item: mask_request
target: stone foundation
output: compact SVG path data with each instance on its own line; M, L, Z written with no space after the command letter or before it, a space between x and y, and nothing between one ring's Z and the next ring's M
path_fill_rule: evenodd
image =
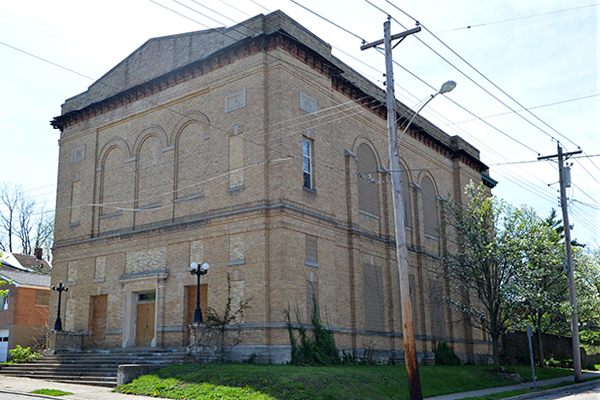
M221 330L217 327L208 324L196 322L189 323L190 343L187 347L187 354L199 362L205 363L215 361L222 359L224 354L221 339Z
M140 376L145 375L158 369L162 367L161 365L151 364L145 365L131 364L118 365L117 376L117 385L121 385L129 383Z
M83 337L89 334L85 332L61 331L52 331L47 334L46 341L46 354L54 354L58 351L81 351L83 343Z

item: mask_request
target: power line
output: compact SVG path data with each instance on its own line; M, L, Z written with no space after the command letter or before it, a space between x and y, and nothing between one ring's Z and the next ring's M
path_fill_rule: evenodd
M202 24L197 21L194 21L204 26L207 26ZM325 122L323 123L327 123L329 122ZM329 123L331 123L330 121ZM159 5L160 5L160 4L159 3ZM185 16L184 15L184 17L185 17ZM90 79L91 79L91 78L90 77Z
M0 45L1 44L16 51L20 52L29 56L50 64L67 71L88 79L94 81L95 79L63 66L43 58L16 47L8 44L4 42L0 41Z
M594 7L598 5L598 3L595 3L582 6L570 8L535 14L519 17L507 19L496 21L487 22L478 24L470 25L463 27L456 28L440 31L437 33L442 33L474 28L491 25L498 24L520 20L533 18L541 16L548 15L570 11L576 10L584 8Z
M531 107L529 107L530 110L543 108L558 105L576 101L583 100L591 98L600 96L600 92L595 94L593 94L579 97L560 101ZM503 112L505 113L500 113L483 117L483 119L487 119L513 114L513 112ZM454 123L440 126L443 127L460 124L467 123L477 121L477 119L467 120L461 121ZM527 111L524 109L519 109L515 111L518 112Z
M420 26L428 32L445 47L483 78L503 94L519 106L526 112L559 135L577 147L580 148L577 144L544 121L515 99L486 76L439 38L424 25L420 23ZM486 89L444 57L421 39L422 38L417 37L418 40L435 54L464 76L470 81L501 104L508 108L512 112L554 140L554 137L526 118ZM401 12L408 16L416 22L417 20L407 14L388 0L385 1ZM403 26L401 23L394 18L394 20ZM368 0L364 0L371 4Z
M507 178L517 185L520 186L545 199L547 195L541 191L535 192L533 188L530 188L528 182L523 181L520 176L516 176L517 181ZM360 38L360 36L356 35L328 19L313 11L309 10L312 13L318 16L324 20L352 35L356 37ZM424 83L428 86L433 90L435 90L432 86L428 84L411 72L402 66L396 63L398 65L416 78ZM501 131L500 132L504 134L510 138L518 142L519 144L524 145L524 144L517 140L511 137L507 134ZM538 152L530 148L528 148L538 154ZM498 130L498 129L492 126L492 128ZM474 115L473 113L470 114Z

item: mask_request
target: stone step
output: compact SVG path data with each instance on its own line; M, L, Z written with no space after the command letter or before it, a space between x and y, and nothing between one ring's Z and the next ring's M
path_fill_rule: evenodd
M80 359L39 359L31 362L19 364L4 364L4 366L14 366L27 365L33 368L42 368L47 366L64 365L74 366L77 365L83 365L91 367L106 366L117 366L123 364L175 364L185 362L185 359L181 357L177 358L120 358L90 359L86 358Z
M1 374L3 375L33 377L42 379L46 379L47 377L60 376L67 376L79 379L83 377L88 378L92 378L96 377L105 380L105 378L117 378L117 371L98 371L94 372L88 371L71 371L59 370L37 371L15 370L6 370Z
M0 367L0 375L17 376L46 380L112 387L116 386L118 365L127 364L146 364L167 365L184 363L186 358L185 349L115 349L114 351L98 350L75 352L62 352L37 359L31 362L18 364L5 364Z

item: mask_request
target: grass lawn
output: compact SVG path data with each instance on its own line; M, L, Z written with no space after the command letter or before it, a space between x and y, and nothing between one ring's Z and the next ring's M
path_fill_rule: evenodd
M346 399L408 399L406 372L405 366L346 366L324 367L301 367L284 365L218 364L170 366L140 378L129 384L120 386L117 391L125 393L177 399L226 399L255 400ZM424 397L513 384L514 382L492 374L490 369L482 366L420 366L420 372L422 388ZM537 379L541 380L573 374L570 370L552 368L536 369ZM514 372L520 374L525 380L531 380L531 367L514 367Z
M29 392L33 394L38 394L50 396L56 396L70 395L74 394L71 392L67 392L59 390L53 389L39 389Z

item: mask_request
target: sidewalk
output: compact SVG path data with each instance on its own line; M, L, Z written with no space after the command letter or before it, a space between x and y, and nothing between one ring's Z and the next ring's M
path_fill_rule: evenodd
M533 382L526 382L518 384L478 390L467 392L444 395L426 398L429 400L454 400L463 399L469 397L481 396L496 393L521 389L533 388ZM537 381L537 387L541 388L563 382L574 382L574 376L567 376L540 381ZM583 379L594 378L600 378L600 371L589 371L583 373ZM580 384L585 385L586 383Z
M36 379L0 376L0 393L28 394L32 391L38 389L55 389L74 393L71 395L56 397L37 395L31 395L32 399L38 398L42 399L101 400L148 400L152 397L128 395L119 393L113 393L111 388L82 385L67 383L61 383ZM533 388L533 382L527 382L514 385L484 389L468 392L450 394L426 398L428 400L456 400L468 397L479 396L518 389L529 388ZM538 388L566 381L573 381L573 376L557 378L537 382ZM600 372L583 372L583 379L594 378L600 378Z
M28 394L32 391L38 389L54 389L73 393L73 395L68 395L56 397L37 395L30 395L33 400L37 398L44 399L98 400L148 400L152 397L129 395L111 392L112 388L66 383L55 382L36 379L0 376L0 393Z

